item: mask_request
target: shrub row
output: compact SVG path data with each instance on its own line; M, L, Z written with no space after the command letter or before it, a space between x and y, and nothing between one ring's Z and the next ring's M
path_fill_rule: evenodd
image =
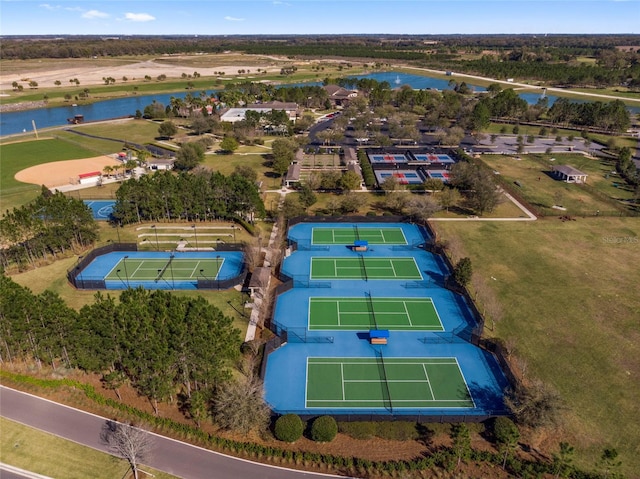
M452 470L456 466L458 457L453 449L444 447L434 452L429 457L422 457L411 460L372 461L364 459L308 452L292 451L275 447L223 438L210 434L190 425L177 422L167 418L158 417L101 395L91 386L74 380L64 379L41 379L0 370L0 377L24 385L47 389L66 387L81 390L87 398L99 405L108 406L157 429L169 432L219 451L278 463L322 467L332 471L363 475L378 473L392 475L406 471L422 471L438 467ZM418 434L414 423L400 421L373 423L357 422L340 424L340 430L354 436L359 435L364 438L367 434L385 437L385 431L397 430L390 436L407 434L413 429L412 435ZM506 470L521 477L556 473L554 466L546 462L521 460L512 457L507 460ZM501 466L504 455L488 451L480 451L472 450L470 460ZM598 473L590 473L571 467L571 477L575 479L602 479L602 475Z

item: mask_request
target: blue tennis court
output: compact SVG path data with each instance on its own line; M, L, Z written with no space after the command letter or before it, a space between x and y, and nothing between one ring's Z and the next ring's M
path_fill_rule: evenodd
M243 268L243 254L239 252L220 251L206 252L181 252L122 251L107 253L97 257L76 276L76 283L80 288L104 281L104 288L117 290L140 287L147 289L197 289L198 280L211 281L221 281L230 279L240 275Z
M456 162L448 155L446 154L413 154L413 155L417 161L425 162L430 163L435 163L452 164Z
M389 171L379 170L374 172L378 180L379 184L385 180L390 177L396 178L398 184L405 185L416 185L424 183L424 178L419 172L410 170L399 170Z
M104 221L110 220L116 201L114 200L84 200L84 204L88 206L91 210L93 214L94 219Z
M282 345L268 354L264 376L265 400L277 414L386 416L405 417L441 421L445 415L463 421L465 416L486 416L506 413L503 395L508 383L495 358L488 352L469 342L470 333L477 325L475 317L464 297L445 288L444 281L450 272L442 258L427 251L421 245L430 238L421 226L403 223L329 223L309 221L292 226L287 237L298 245L283 261L281 273L291 279L291 287L277 296L270 329L283 340ZM361 256L342 241L313 244L313 232L345 229L345 234L368 227L400 228L408 244L377 243ZM422 278L398 281L386 274L375 281L366 281L374 261L410 260ZM336 258L349 259L362 275L347 279L336 267ZM331 262L330 274L326 275L313 265L325 266ZM379 333L386 333L385 342L376 342Z
M445 170L431 170L426 172L428 177L430 178L439 179L445 182L449 181L450 175L449 171Z
M373 163L391 164L400 163L407 163L408 161L407 157L403 154L368 154L369 159Z

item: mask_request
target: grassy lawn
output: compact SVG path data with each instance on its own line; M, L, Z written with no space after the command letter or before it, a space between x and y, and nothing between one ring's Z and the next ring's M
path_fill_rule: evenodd
M17 283L30 289L34 294L39 294L48 289L56 293L71 307L78 310L83 306L94 302L95 290L77 290L70 285L66 277L66 272L76 264L78 257L74 255L54 262L54 263L21 273L11 275L11 279ZM242 293L234 289L219 291L172 291L175 295L190 297L202 296L210 303L219 308L226 315L234 319L234 324L241 332L243 336L246 330L247 320L250 310L244 310L243 305L246 298ZM105 222L99 222L100 230L100 245L105 245L109 241L115 241L119 239L123 242L136 242L138 233L136 229L139 225L131 225L117 230ZM236 240L249 242L253 239L243 228L236 232ZM270 231L271 224L260 224L260 228L264 229L263 237L267 237ZM120 291L101 291L104 295L109 294L116 298L120 296ZM216 224L202 222L201 226L211 226ZM242 315L247 314L247 319Z
M55 478L82 479L89 477L97 479L125 478L129 467L127 462L110 455L23 425L0 417L0 427L2 434L0 441L0 448L2 452L2 462L29 471ZM142 466L143 471L151 472L158 479L170 479L176 477Z
M567 406L560 431L549 432L545 438L550 445L564 439L577 447L576 463L590 469L605 447L614 447L620 452L624 470L632 475L640 469L640 424L637 420L640 410L637 399L640 395L640 334L637 319L640 315L637 287L640 281L637 259L640 252L640 224L636 218L600 218L563 222L551 218L528 223L434 223L443 240L460 239L464 255L471 257L475 274L480 275L500 299L505 315L493 331L486 331L513 343L516 356L527 362L527 378L538 378L557 389Z
M40 187L35 185L23 183L14 179L15 174L26 168L44 163L50 162L84 158L96 156L95 152L80 145L57 139L49 138L35 141L1 144L2 149L0 183L0 197L3 211L23 204L35 198L40 191Z
M50 290L56 293L71 307L78 310L83 306L94 302L95 290L77 290L70 285L66 278L66 271L76 264L77 256L65 259L59 260L47 266L10 276L12 280L21 285L27 287L36 294L40 294L45 290ZM250 310L244 310L243 305L247 297L234 289L219 291L173 291L172 293L178 296L191 297L203 297L211 304L217 307L227 316L231 317L234 321L234 326L240 330L243 338L245 333ZM115 298L120 297L120 291L100 291L104 295L110 295ZM246 314L246 319L242 314Z
M483 161L500 174L510 183L517 181L522 185L517 189L527 200L535 206L547 209L547 214L554 214L549 210L553 205L558 204L566 208L566 212L558 210L558 214L564 213L572 215L594 215L597 211L606 212L617 212L613 205L595 195L588 189L576 184L571 184L556 180L551 176L552 166L557 165L571 165L589 175L586 183L611 198L621 200L629 200L633 193L622 188L616 188L613 184L623 182L617 175L606 177L614 167L610 161L589 158L581 155L554 155L555 161L549 161L550 155L535 155L522 155L519 161L510 156L490 155L483 155Z

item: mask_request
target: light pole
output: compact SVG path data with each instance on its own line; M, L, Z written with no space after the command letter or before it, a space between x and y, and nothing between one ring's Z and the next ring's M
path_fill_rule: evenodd
M130 287L129 282L129 278L127 269L126 260L130 257L127 255L126 254L123 258L123 264L125 272L125 276L127 288L129 288Z
M216 258L216 262L217 266L216 277L217 289L219 292L220 286L219 281L220 281L219 277L220 273L220 255L217 255Z
M151 227L154 231L155 232L156 246L156 250L159 251L159 247L158 236L156 225L152 225Z
M236 228L235 224L233 226L232 224L233 239L235 244L236 240Z
M175 290L175 284L172 266L172 263L174 256L173 252L170 256L169 265L171 274L172 284L172 289Z
M116 274L117 276L124 285L127 286L126 282L122 280L121 276L120 275L121 269L117 269L116 272Z
M195 224L193 224L192 227L194 231L194 234L196 246L196 250L199 251L198 241L197 236L197 229Z

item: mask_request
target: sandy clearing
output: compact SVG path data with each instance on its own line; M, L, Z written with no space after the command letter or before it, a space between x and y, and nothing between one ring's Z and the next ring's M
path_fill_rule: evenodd
M82 86L105 84L103 78L111 77L116 79L117 84L126 83L121 79L126 76L129 81L143 81L146 74L155 80L158 76L164 74L170 79L181 78L183 73L191 74L196 70L202 77L212 77L217 76L219 72L224 72L223 78L237 76L239 70L251 71L248 76L258 76L258 70L278 73L281 67L265 62L265 65L232 65L209 67L180 65L178 58L175 63L165 62L160 63L152 60L118 66L88 67L51 69L47 71L28 71L22 72L18 75L0 75L0 89L8 91L12 90L12 82L27 78L36 82L42 87L53 87L56 80L62 83L60 88L69 86L69 80L76 77Z
M121 162L109 156L103 155L97 157L74 160L52 162L34 166L22 170L15 175L15 179L22 182L52 187L70 184L70 178L76 179L79 174L87 173L95 171L102 171L105 166L122 166Z

